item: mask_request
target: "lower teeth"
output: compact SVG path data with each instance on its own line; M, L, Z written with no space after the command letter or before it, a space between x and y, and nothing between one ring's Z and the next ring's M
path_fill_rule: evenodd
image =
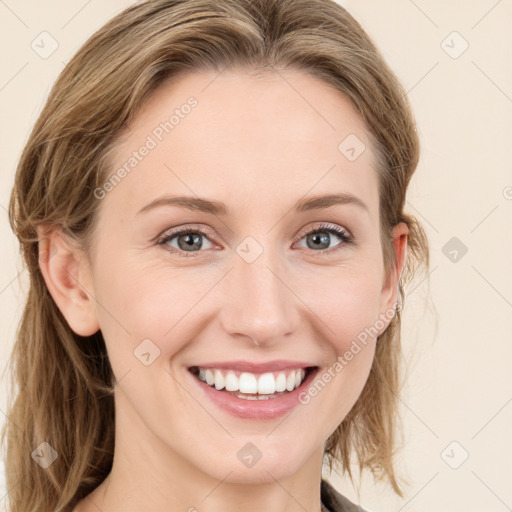
M285 390L282 392L276 392L272 394L262 394L246 393L242 393L239 391L228 391L224 388L218 391L228 393L238 398L246 400L265 400L278 398L285 394L289 392ZM215 389L217 388L212 388Z
M237 397L238 398L248 400L266 400L270 399L277 398L283 394L284 393L277 393L264 395L254 394L249 394L237 393L233 395Z

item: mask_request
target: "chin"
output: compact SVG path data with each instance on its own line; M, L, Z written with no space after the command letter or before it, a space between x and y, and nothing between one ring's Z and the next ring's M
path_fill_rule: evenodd
M273 483L277 480L287 479L299 471L304 466L311 455L304 448L300 443L277 442L278 446L274 446L263 439L244 442L235 438L232 443L240 447L232 452L232 456L224 454L223 461L217 460L215 464L209 467L206 472L216 479L231 483L242 484L258 484Z

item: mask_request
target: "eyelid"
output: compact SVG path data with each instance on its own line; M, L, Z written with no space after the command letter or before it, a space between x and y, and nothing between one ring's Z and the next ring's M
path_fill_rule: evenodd
M339 233L335 233L339 238L342 234L346 234L347 241L344 240L345 243L354 242L355 244L355 238L350 230L343 226L338 225L325 222L321 222L319 225L307 227L300 231L295 243L301 240L305 236L313 232L325 230L328 231L339 231ZM315 252L321 252L320 250Z
M311 233L326 231L340 238L341 242L334 247L317 251L312 251L313 253L324 254L330 254L337 251L340 246L355 245L355 238L349 230L343 226L322 222L319 225L306 227L301 230L292 245L294 245L299 242L306 236ZM180 235L186 234L190 232L197 233L208 239L212 244L217 245L212 234L214 230L208 226L196 224L185 224L187 225L177 226L165 231L154 239L157 245L165 245L166 241ZM189 252L167 247L166 251L179 254L185 257L193 257L203 252L209 252L202 250Z
M175 235L182 234L188 232L198 232L203 234L208 235L208 237L214 238L214 230L207 225L195 224L186 224L182 225L179 225L172 228L168 229L156 236L153 240L154 242L158 243L165 239ZM212 243L214 242L209 238Z
M198 251L191 251L189 252L180 250L170 246L166 246L166 242L174 237L189 233L190 232L199 234L205 237L214 246L218 245L214 240L215 237L211 234L215 231L208 226L196 224L185 224L166 230L153 239L154 245L161 246L168 252L172 254L176 254L183 257L195 257L205 252L209 254L209 251L202 250Z

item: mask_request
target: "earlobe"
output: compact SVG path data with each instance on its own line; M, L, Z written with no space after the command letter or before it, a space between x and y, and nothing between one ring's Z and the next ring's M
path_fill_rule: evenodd
M83 252L71 242L61 229L55 228L48 232L39 227L38 231L39 241L39 266L47 287L57 306L74 332L81 336L90 336L99 330L99 326L96 313L96 304L93 297L92 280L89 263Z

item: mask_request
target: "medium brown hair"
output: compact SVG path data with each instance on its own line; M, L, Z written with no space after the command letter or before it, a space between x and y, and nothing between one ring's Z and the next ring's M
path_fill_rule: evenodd
M380 335L369 377L355 406L326 442L325 454L331 468L336 460L352 479L351 456L356 454L360 470L367 469L379 480L386 477L398 495L402 495L394 470L401 349L400 343L401 305L404 298L404 285L422 264L428 269L428 242L420 224L404 211L406 190L419 158L419 141L405 91L363 29L345 9L331 0L156 0L137 3L119 14L93 35L72 58L55 83L19 160L8 213L30 276L30 286L11 360L11 400L1 442L5 442L8 496L11 512L68 510L100 484L111 470L114 447L114 380L101 331L88 338L74 334L49 293L39 267L38 226L58 226L88 249L99 206L94 191L112 171L107 157L127 126L133 122L141 106L159 86L179 73L240 67L253 71L294 69L317 76L346 96L365 121L378 157L381 239L386 272L393 265L392 227L402 221L409 226L407 262L399 286L400 305L388 328ZM47 442L58 452L58 459L43 471L30 455L41 442Z

